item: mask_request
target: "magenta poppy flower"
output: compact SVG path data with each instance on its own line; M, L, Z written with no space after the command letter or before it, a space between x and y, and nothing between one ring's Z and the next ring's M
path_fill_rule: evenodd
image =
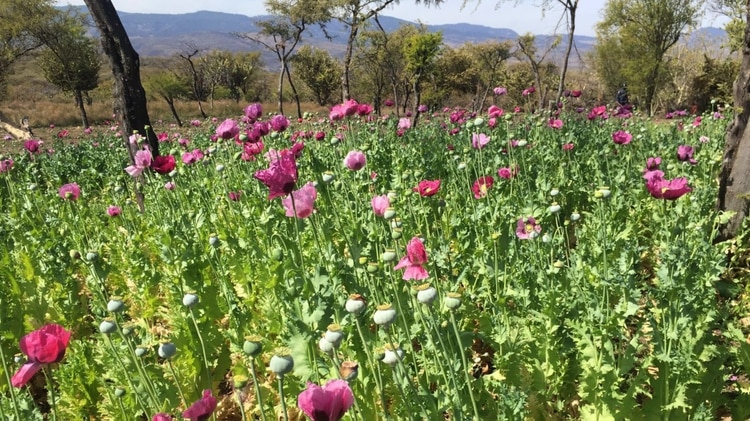
M488 117L491 118L496 118L501 116L504 114L504 110L496 105L493 105L489 107L488 112Z
M405 130L410 129L412 124L411 123L411 119L403 117L405 118L400 118L398 124L397 128L401 130Z
M390 201L386 195L382 195L380 196L376 196L371 199L371 204L373 211L376 216L383 217L387 208L390 206Z
M623 145L629 144L632 140L632 135L629 133L625 131L620 130L615 132L612 135L613 142L616 144Z
M354 403L354 397L351 388L347 382L339 379L329 381L323 388L315 384L308 382L306 389L299 394L298 399L298 407L313 421L339 421Z
M202 123L200 120L196 119L195 119L190 122L190 124L194 127L200 127Z
M20 339L19 343L20 349L29 359L12 377L11 382L14 387L20 388L27 384L36 373L46 364L58 363L63 359L72 333L66 330L62 326L55 324L47 324L39 329L28 334Z
M239 127L236 121L232 119L226 119L217 127L215 132L218 137L225 139L231 139L239 134Z
M170 140L168 132L161 132L157 134L157 138L158 142L167 142ZM133 140L133 136L130 137L130 142L132 143L138 143L138 139L140 136L139 134L135 142Z
M501 178L506 179L510 179L514 177L518 172L518 167L516 166L515 168L507 167L505 167L498 169L498 176Z
M575 145L572 143L567 143L563 145L562 148L565 151L570 151L574 149Z
M31 139L24 142L24 149L30 153L34 154L40 152L40 148L43 142L38 140Z
M550 128L557 129L561 129L563 126L563 121L559 119L550 119L548 123L548 125Z
M646 164L646 168L644 171L644 173L658 169L662 161L660 157L649 157Z
M203 159L205 154L199 149L195 149L189 152L185 152L182 156L182 162L187 165L193 164Z
M10 171L12 169L14 162L12 159L8 158L0 161L0 174L3 173Z
M71 200L77 200L80 195L80 187L75 183L70 183L64 185L59 188L59 196L64 199Z
M422 180L417 186L413 188L413 191L417 192L423 197L427 197L435 195L440 189L441 180Z
M165 183L164 188L169 191L173 191L174 190L176 186L174 182L170 181L170 182Z
M172 421L172 417L170 415L163 413L157 413L159 414L155 414L152 418L152 421Z
M345 110L345 108L343 104L337 104L332 107L329 113L329 119L332 121L338 121L344 119L346 115Z
M363 104L359 104L357 110L357 114L360 116L366 116L372 113L373 109L371 105L369 104L361 103Z
M649 176L646 182L646 186L652 197L659 199L674 200L692 191L692 189L688 186L688 182L686 178L676 178L672 180L664 180L662 171L652 171L647 173ZM645 174L643 178L647 178Z
M114 217L118 216L122 213L122 209L118 206L110 205L107 209L107 213L110 217Z
M242 193L241 191L233 192L235 191L230 191L228 194L228 198L232 201L239 201Z
M291 217L295 217L302 219L309 217L313 213L314 207L314 203L317 197L317 191L313 183L308 182L301 188L293 192L282 200L282 204L286 210L286 216Z
M407 245L407 255L401 259L393 269L396 270L407 268L402 277L403 280L421 280L426 279L429 275L423 266L427 261L427 254L423 242L417 237L413 237Z
M241 157L242 160L247 161L255 161L257 155L261 154L264 148L264 144L261 140L256 142L245 142L243 145L243 151Z
M262 117L262 105L259 103L253 103L244 108L244 114L251 124Z
M384 101L384 105L387 107L392 107L396 104L395 103L392 99L387 99Z
M285 116L281 115L274 115L271 119L269 125L272 130L279 133L285 131L289 125L289 120Z
M475 133L473 134L472 135L472 147L475 149L481 149L485 147L489 142L490 141L490 137L483 133L479 134Z
M152 153L148 150L140 150L135 153L134 160L134 164L129 166L124 169L130 175L134 177L140 176L144 170L150 167L152 163Z
M349 169L353 171L358 171L362 169L366 164L366 157L364 153L360 151L350 151L346 156L343 162L345 166Z
M522 91L522 95L525 97L528 96L533 93L536 92L536 88L534 86L530 86Z
M216 408L217 404L217 401L210 390L204 390L201 398L195 402L186 410L182 413L182 417L190 420L191 421L204 421L208 419Z
M160 155L153 159L151 163L151 168L156 172L160 174L168 174L175 169L176 165L175 157L171 155Z
M493 93L498 96L504 95L507 94L507 89L504 87L496 87L493 89Z
M684 145L678 145L677 155L678 159L683 162L689 162L692 166L698 163L693 157L694 153L694 149L692 146Z
M426 113L428 111L428 107L426 105L422 104L417 107L417 111L420 113Z
M475 199L479 199L485 197L488 191L494 183L494 178L490 176L484 176L477 179L472 186L472 191L474 194Z
M592 108L591 112L589 113L587 117L589 120L593 120L597 118L598 117L602 119L606 119L608 118L606 105L602 105L597 107Z
M571 97L575 98L579 98L582 94L582 91L580 90L572 90L571 93Z
M517 223L516 234L518 238L523 240L536 238L541 231L541 227L536 221L534 217L528 217L526 218L520 218Z
M256 171L254 177L269 187L269 193L268 200L287 195L293 191L296 186L297 178L298 177L295 156L288 150L283 150L275 154L275 156L270 163L268 169Z

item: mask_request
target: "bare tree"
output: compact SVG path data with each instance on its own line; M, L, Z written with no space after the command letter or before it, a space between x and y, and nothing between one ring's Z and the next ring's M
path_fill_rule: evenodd
M193 60L201 51L193 45L188 46L188 50L178 55L179 57L187 63L192 82L191 85L192 93L194 98L197 102L201 115L204 119L208 117L203 108L202 99L205 95L202 82L203 76L201 72L197 69Z

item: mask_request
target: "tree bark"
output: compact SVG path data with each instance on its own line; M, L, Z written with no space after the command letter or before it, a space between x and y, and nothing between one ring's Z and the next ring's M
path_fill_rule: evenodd
M715 241L724 241L735 237L739 232L744 220L748 217L748 211L750 207L750 129L747 123L750 116L750 2L748 4L746 15L747 22L742 49L742 62L738 77L734 85L734 108L738 111L728 131L724 150L722 168L719 181L719 191L717 203L718 210L736 212L726 225L720 228L719 235Z
M168 104L170 111L175 119L178 127L183 127L183 124L177 112L175 105L174 98L171 98L165 97L165 100Z
M576 11L577 13L578 0L572 1L560 1L566 9L569 20L569 27L567 44L559 81L555 103L557 103L562 97L565 86L565 82L570 56L574 42Z
M80 90L75 90L74 93L75 100L79 108L84 129L89 128L89 123L86 111L82 93Z
M291 77L290 70L286 61L284 64L285 68L285 72L296 104L297 115L300 120L302 118L301 103L299 95L293 82Z

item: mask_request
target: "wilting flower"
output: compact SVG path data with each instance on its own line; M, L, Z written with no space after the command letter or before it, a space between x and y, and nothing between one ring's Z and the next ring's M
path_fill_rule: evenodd
M69 136L69 131L66 129L64 129L57 133L57 137L60 138L64 138Z
M646 179L646 186L652 197L659 199L674 200L693 190L688 186L688 182L686 178L676 178L672 180L667 180L663 179L663 173L657 170L649 172L644 175Z
M688 162L693 165L697 164L697 161L693 158L694 150L693 146L683 145L678 145L677 155L678 159L683 162Z
M472 135L472 147L475 149L481 149L483 148L489 143L490 139L486 134L483 133L479 134L475 133L473 134Z
M182 413L182 417L194 421L206 421L211 415L216 408L217 404L217 401L210 390L204 390L201 398L195 402L186 410Z
M182 156L182 162L187 165L193 164L203 159L205 154L199 149L195 149L189 152L185 152Z
M298 399L298 407L313 421L339 421L354 402L354 397L351 388L347 382L339 379L329 381L323 388L315 384L308 382L306 389L299 394Z
M507 94L507 89L504 87L496 87L493 89L493 93L498 96L504 95Z
M70 339L71 333L58 324L47 324L39 329L28 334L20 339L19 345L22 352L27 355L28 360L12 377L11 382L14 387L20 388L29 382L34 375L41 369L44 364L58 363L63 359Z
M541 231L541 227L536 221L534 217L528 217L526 218L520 218L517 223L516 235L520 239L532 239L537 237Z
M387 107L392 107L396 104L395 103L392 99L387 99L384 101L384 105Z
M366 164L366 157L364 153L360 151L350 151L346 156L343 162L345 166L349 169L353 171L358 171L362 169Z
M0 160L0 174L3 173L10 171L10 170L13 166L14 162L12 159L8 158L9 159Z
M38 140L31 139L24 142L24 146L25 150L32 154L37 153L39 153L42 142Z
M372 198L371 203L372 209L376 216L383 217L387 208L390 207L390 201L386 194L380 196L376 196Z
M629 144L632 140L632 135L629 133L625 131L620 130L615 132L612 135L613 142L616 144L623 145Z
M357 114L360 116L366 116L372 113L373 109L371 105L363 103L358 105L357 110Z
M291 192L291 194L282 200L282 204L286 210L286 216L291 217L295 217L302 219L309 217L313 213L314 207L314 202L317 197L317 192L313 183L309 182L298 190Z
M269 124L272 130L276 132L282 132L288 128L289 124L289 120L285 116L281 115L274 115L271 119Z
M268 169L256 171L254 177L269 187L269 193L268 200L291 193L295 188L298 177L295 156L290 150L283 150L275 154L276 156L270 162Z
M533 86L531 86L523 90L522 95L524 96L528 96L533 93L536 92L536 88Z
M216 135L224 139L231 139L239 134L239 129L238 125L236 121L232 119L227 119L221 123L216 129Z
M134 164L129 166L124 169L130 175L134 177L140 176L144 170L150 167L152 163L152 153L148 150L140 150L135 153L134 160Z
M413 191L417 192L423 197L427 197L432 196L438 192L440 188L441 180L424 180L419 182L418 186L413 188Z
M121 208L117 206L112 205L107 208L107 213L110 217L114 217L118 216L122 213L122 209Z
M64 199L73 200L77 200L80 195L80 187L75 183L70 183L64 185L59 188L59 196Z
M426 251L422 242L418 237L413 237L407 245L407 255L402 258L394 268L396 270L407 268L402 277L403 280L421 280L426 279L429 275L423 266L427 261L427 256Z
M489 176L484 176L477 179L474 183L472 187L472 191L474 194L475 199L479 199L485 197L489 188L493 185L494 181L493 177Z
M160 174L168 174L174 170L176 165L175 157L171 155L160 155L153 159L151 163L151 168L156 172Z
M244 114L247 119L249 123L253 123L262 116L262 105L259 103L253 103L244 108Z

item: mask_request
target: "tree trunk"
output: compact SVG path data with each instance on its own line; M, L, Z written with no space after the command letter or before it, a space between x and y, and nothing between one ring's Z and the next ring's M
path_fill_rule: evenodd
M561 99L565 85L565 80L568 67L570 54L571 54L574 41L575 25L576 11L578 4L578 0L574 0L573 2L568 1L565 5L569 20L569 28L567 44L559 81L557 93L555 100L555 104Z
M279 75L277 92L278 94L278 111L280 115L283 115L283 80L285 73L285 64L282 60L281 66L281 70Z
M296 105L298 117L300 119L302 118L301 105L299 96L295 86L292 80L289 68L285 60L285 72L287 76L287 79L290 85Z
M83 96L81 90L74 90L74 96L75 100L79 108L81 114L82 124L84 129L89 128L89 123L83 100Z
M343 64L342 79L342 92L343 102L351 99L350 92L350 70L353 52L353 45L356 39L359 28L357 24L352 24L350 28ZM356 22L357 17L353 16L353 22Z
M745 30L742 52L742 62L738 77L734 85L734 109L742 112L737 113L728 131L724 150L717 205L718 210L736 212L725 226L720 228L719 236L715 241L721 241L733 238L738 234L743 222L747 218L750 205L750 129L747 124L750 117L750 8L748 8L746 18L748 23Z
M134 163L135 154L138 150L138 145L129 143L129 136L136 131L147 140L153 156L159 156L159 145L158 140L152 128L148 114L146 96L140 79L139 56L132 45L111 0L84 0L91 15L100 33L102 47L105 53L109 58L114 78L113 90L114 104L114 112L120 123L123 140L129 152L131 163ZM136 187L136 197L140 210L144 211L144 200L143 195Z
M165 100L168 104L171 113L176 121L177 126L182 128L183 124L179 116L175 107L174 100L174 98L171 98L165 97Z

